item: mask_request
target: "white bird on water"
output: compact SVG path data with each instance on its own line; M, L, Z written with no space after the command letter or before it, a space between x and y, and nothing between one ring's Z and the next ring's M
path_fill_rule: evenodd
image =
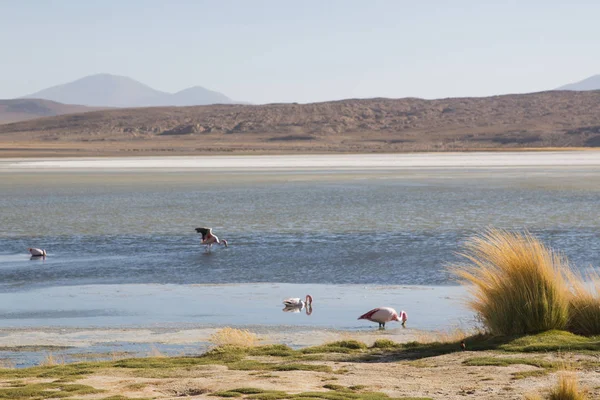
M285 306L283 310L285 312L294 312L294 313L302 311L304 309L306 309L306 315L311 315L313 310L312 309L312 300L313 302L312 296L306 295L304 301L300 298L288 298L283 300L283 303Z
M212 233L212 228L199 227L201 228L195 228L196 232L202 234L201 244L206 245L206 252L210 252L213 244L223 245L228 248L228 242L224 239L220 240L217 236Z
M31 248L28 249L28 250L32 257L46 257L47 254L45 249Z
M395 309L388 307L378 307L360 316L358 319L365 319L374 322L378 323L380 329L385 329L385 323L392 321L397 321L401 322L402 326L404 327L407 320L407 315L405 311L401 311L400 316Z
M312 296L308 295L307 294L304 302L301 298L288 298L283 300L283 304L287 307L292 308L298 308L302 309L305 306L312 306L312 302L313 302Z

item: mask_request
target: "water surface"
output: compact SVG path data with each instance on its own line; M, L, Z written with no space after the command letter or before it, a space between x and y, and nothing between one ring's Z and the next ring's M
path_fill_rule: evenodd
M115 325L143 324L144 319L157 323L236 324L239 320L215 315L213 302L205 299L196 305L198 318L168 310L183 307L173 299L164 313L179 317L170 320L144 312L141 317L127 307L153 300L135 288L165 285L188 302L188 289L194 285L221 284L219 292L234 294L231 284L265 283L325 286L344 295L339 301L351 303L346 285L389 285L433 287L458 285L445 269L448 264L460 260L456 254L469 237L487 227L528 230L567 255L577 268L586 269L600 266L600 218L600 157L598 152L565 153L428 155L394 156L344 156L340 158L324 156L256 158L237 157L164 159L90 160L0 161L0 294L3 298L0 326ZM358 307L340 315L326 306L309 323L330 328L355 329L348 319L364 310ZM111 305L80 296L82 292L99 285L121 286L128 297ZM211 226L219 237L228 239L232 246L204 254L194 227ZM283 294L268 286L261 286L268 301L251 319L262 323L261 314L275 324L285 323L280 312L268 317L267 307L277 307ZM53 291L69 292L71 286L78 294L60 306L51 295ZM30 260L25 250L29 247L47 248L48 258ZM398 304L396 292L379 299L382 304ZM432 318L423 328L441 327L445 320ZM84 312L69 305L85 304ZM412 304L400 305L410 313ZM20 310L21 304L29 304L31 308Z

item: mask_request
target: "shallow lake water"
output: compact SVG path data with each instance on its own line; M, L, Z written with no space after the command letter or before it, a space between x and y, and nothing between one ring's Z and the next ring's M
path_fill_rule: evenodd
M278 331L297 328L350 330L373 329L355 318L373 306L390 305L408 311L411 329L442 329L473 320L458 299L466 297L445 266L461 259L457 254L468 237L488 227L528 230L554 248L563 252L578 269L597 268L600 264L600 152L573 152L565 153L540 153L384 156L228 157L72 160L0 160L0 328L44 329L50 327L183 327L250 326ZM285 296L302 297L308 292L316 298L312 315L283 313L280 302ZM193 228L208 225L231 245L205 253ZM30 260L27 247L46 248L47 258Z

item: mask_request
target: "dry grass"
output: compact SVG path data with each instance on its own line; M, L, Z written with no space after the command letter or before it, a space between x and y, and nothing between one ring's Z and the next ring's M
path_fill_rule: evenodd
M65 361L63 357L55 356L50 352L51 353L46 353L46 354L43 359L40 363L39 365L42 366L47 366L64 365Z
M257 346L259 341L257 335L247 330L236 329L234 328L226 327L219 330L209 337L209 341L218 346L224 346L251 347Z
M470 291L474 297L468 304L481 318L484 326L490 333L504 335L533 333L555 329L564 329L568 322L569 294L565 274L569 269L566 259L554 252L528 233L513 233L501 230L491 229L467 241L465 253L461 254L467 262L452 266L453 272L466 283L472 284Z
M148 357L159 358L166 357L155 345L151 345L150 352L149 350Z
M551 389L547 400L587 400L588 398L586 391L579 388L578 381L576 375L572 373L564 373L559 376L559 380L557 386Z
M569 301L569 317L567 329L576 334L589 336L594 335L600 335L600 274L594 271L589 273L585 276L571 272L569 275L569 282L572 292Z

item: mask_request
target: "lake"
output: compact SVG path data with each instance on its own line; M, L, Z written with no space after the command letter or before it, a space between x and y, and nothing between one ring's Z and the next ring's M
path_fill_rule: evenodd
M457 299L463 292L445 267L461 258L457 255L468 238L488 227L528 230L565 255L581 270L600 266L600 152L560 152L310 156L242 156L17 160L0 160L0 328L175 326L295 326L349 330L372 329L372 325L354 319L374 306L390 305L407 310L411 328L437 329L472 318ZM316 300L313 315L289 315L280 311L282 297L303 297L309 290ZM193 228L207 226L231 245L205 253ZM49 257L30 261L28 247L46 248Z

